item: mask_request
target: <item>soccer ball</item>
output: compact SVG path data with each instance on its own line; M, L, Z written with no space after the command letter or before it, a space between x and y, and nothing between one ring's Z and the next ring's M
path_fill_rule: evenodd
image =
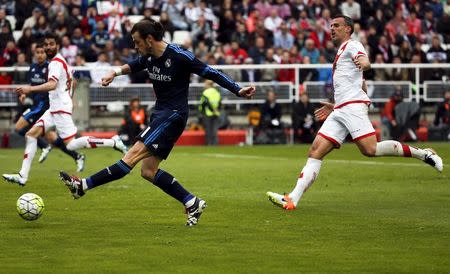
M36 194L32 193L26 193L19 197L16 204L18 214L24 219L28 221L32 221L38 219L42 214L44 210L44 203L42 198Z

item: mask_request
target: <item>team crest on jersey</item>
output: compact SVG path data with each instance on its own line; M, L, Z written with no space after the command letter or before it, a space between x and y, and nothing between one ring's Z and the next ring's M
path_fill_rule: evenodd
M165 63L165 65L168 69L171 65L171 59L167 59Z

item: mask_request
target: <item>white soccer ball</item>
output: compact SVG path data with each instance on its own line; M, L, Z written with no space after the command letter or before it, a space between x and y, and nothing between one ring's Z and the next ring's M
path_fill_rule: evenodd
M26 193L19 197L16 204L18 214L24 219L28 221L30 221L38 219L42 214L44 210L44 203L42 198L36 194L32 193Z

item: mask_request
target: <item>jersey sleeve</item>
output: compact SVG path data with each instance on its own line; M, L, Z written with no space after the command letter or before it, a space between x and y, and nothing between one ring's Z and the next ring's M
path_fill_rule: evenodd
M139 56L139 57L135 59L128 63L129 67L130 65L131 73L136 73L141 71L145 69L146 67L146 58L142 56Z
M350 54L352 59L356 59L361 56L369 57L365 49L361 43L356 41L353 41L349 44L348 51Z
M53 80L57 82L61 79L62 75L63 71L64 73L64 68L62 64L61 63L56 61L53 61L49 63L48 68L48 81Z
M194 57L192 60L189 60L189 67L191 68L191 72L196 74L204 78L211 80L235 94L236 96L240 96L238 93L241 88L236 82L227 75L211 67Z

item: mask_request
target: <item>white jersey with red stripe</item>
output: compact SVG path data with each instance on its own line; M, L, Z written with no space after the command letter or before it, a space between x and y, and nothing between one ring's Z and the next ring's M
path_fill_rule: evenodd
M72 69L67 63L64 57L59 53L50 61L48 68L48 81L52 80L57 82L57 87L53 90L49 91L49 99L50 107L49 109L51 113L65 113L72 114L73 105L72 98L73 94L72 79Z
M348 40L340 45L333 64L333 84L334 88L335 108L350 103L359 102L370 103L370 100L368 96L362 89L363 72L353 63L355 59L361 56L368 56L363 46L360 42L353 40Z

